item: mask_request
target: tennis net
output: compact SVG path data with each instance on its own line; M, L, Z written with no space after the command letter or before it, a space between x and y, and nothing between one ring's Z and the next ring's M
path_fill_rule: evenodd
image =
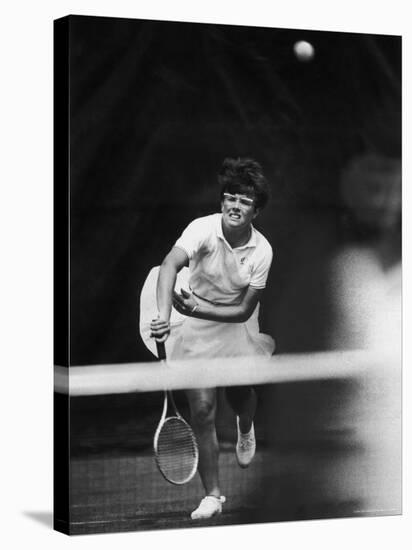
M400 366L400 358L391 351L370 352L362 351L339 351L315 353L281 355L264 358L258 356L250 357L205 359L156 362L92 365L69 367L55 366L55 392L68 393L72 396L157 391L166 388L173 390L182 389L231 386L236 385L254 385L288 383L302 381L384 376L396 376Z
M173 390L179 410L189 422L190 416L184 388L218 387L217 434L220 446L219 466L222 492L227 498L223 515L206 524L225 524L376 515L401 514L401 358L392 352L343 351L322 353L280 355L267 358L247 357L232 359L93 365L70 367L55 367L55 398L69 402L70 428L70 500L72 533L88 533L160 528L191 527L190 514L204 494L199 475L186 485L178 487L168 484L157 471L153 454L153 436L161 414L164 388ZM257 453L250 467L245 470L238 468L234 450L236 439L236 419L227 401L224 387L253 385L259 398L255 422Z

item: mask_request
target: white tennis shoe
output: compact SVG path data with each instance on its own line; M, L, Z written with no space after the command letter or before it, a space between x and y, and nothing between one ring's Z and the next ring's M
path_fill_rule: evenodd
M226 500L224 496L216 497L212 495L208 495L202 499L197 509L191 513L191 519L207 519L219 514L222 512L222 505Z
M255 454L256 448L256 443L254 427L253 421L250 431L244 435L240 430L239 422L239 418L237 415L237 433L238 435L236 447L236 455L238 463L242 468L248 467L252 460Z

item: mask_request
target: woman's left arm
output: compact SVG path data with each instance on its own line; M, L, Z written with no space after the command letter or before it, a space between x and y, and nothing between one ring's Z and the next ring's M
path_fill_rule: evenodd
M193 295L183 290L182 289L181 294L174 292L173 299L173 305L176 310L182 314L188 316L207 320L218 321L228 323L239 323L247 321L255 309L260 297L262 290L249 287L248 288L241 302L235 305L217 305L202 302L200 304Z

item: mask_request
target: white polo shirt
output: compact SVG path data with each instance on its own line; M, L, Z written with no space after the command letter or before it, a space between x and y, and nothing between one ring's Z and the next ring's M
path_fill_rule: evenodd
M243 296L246 290L250 286L257 289L265 288L266 283L273 255L271 246L265 237L252 226L251 237L245 245L233 249L223 235L222 226L222 215L218 213L197 219L189 224L175 244L175 246L185 251L189 259L190 287L194 293L208 300L224 304L237 303Z

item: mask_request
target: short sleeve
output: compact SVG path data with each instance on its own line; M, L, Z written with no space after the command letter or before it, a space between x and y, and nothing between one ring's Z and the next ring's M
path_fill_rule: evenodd
M250 281L249 286L256 289L265 289L266 283L271 265L273 257L273 252L271 247L267 242L262 254L257 262L255 268L252 272L251 280Z
M198 218L190 223L185 229L180 237L176 242L174 246L179 248L185 251L189 259L192 260L195 254L204 247L208 240L210 231L209 224L206 218Z

